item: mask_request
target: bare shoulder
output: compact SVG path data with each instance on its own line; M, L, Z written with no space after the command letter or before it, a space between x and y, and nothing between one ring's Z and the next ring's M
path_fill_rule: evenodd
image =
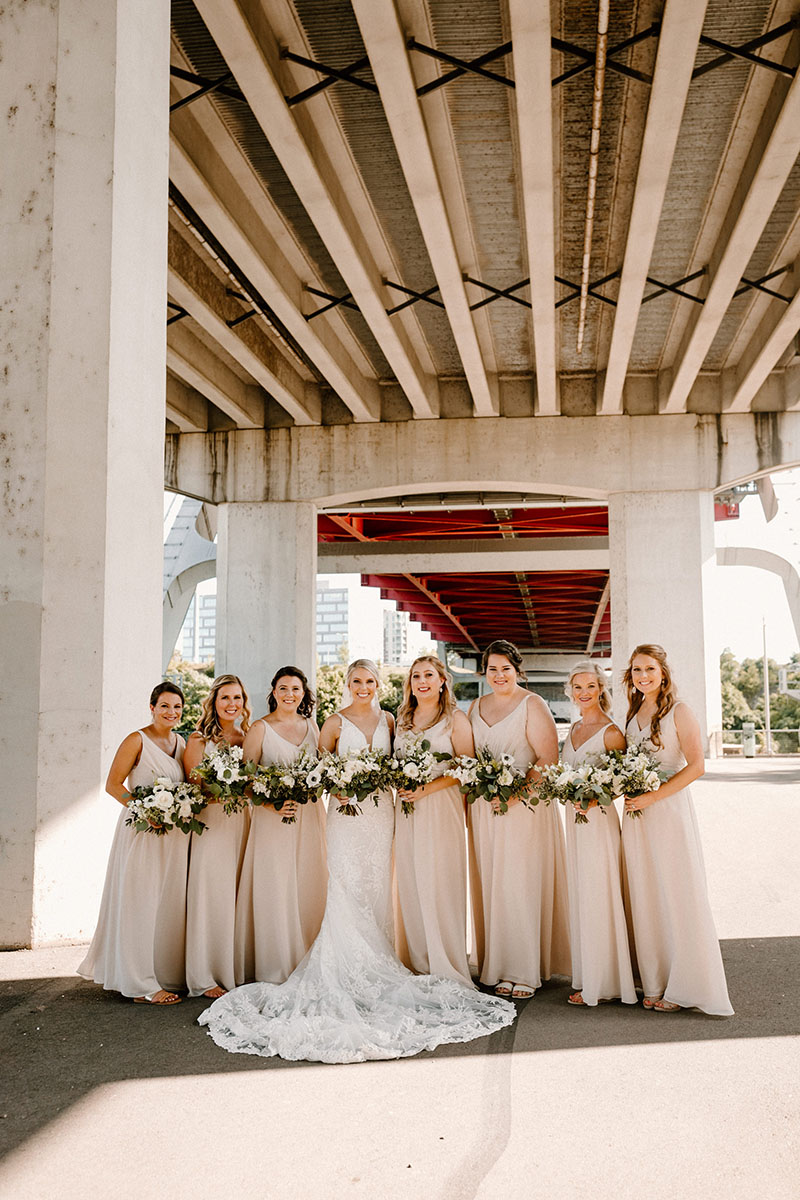
M536 693L530 692L525 703L527 706L527 716L529 719L532 717L538 720L545 719L552 721L553 717L545 700Z
M342 721L341 716L337 711L326 718L321 728L320 733L332 732L334 731L338 734L341 730Z
M604 738L604 746L606 750L625 750L627 745L625 736L616 724L612 722L605 727Z
M189 735L188 744L205 744L205 737L198 731L194 731Z
M699 729L699 723L695 714L686 702L682 701L677 701L672 710L676 726L679 732Z
M471 732L471 724L467 715L461 709L456 708L453 713L453 718L452 727L454 731ZM470 711L473 709L471 704Z

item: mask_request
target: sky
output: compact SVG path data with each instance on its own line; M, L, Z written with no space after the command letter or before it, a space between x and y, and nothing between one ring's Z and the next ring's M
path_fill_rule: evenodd
M762 653L762 622L766 620L768 656L784 664L800 647L782 581L777 575L755 568L718 566L714 569L709 603L713 606L720 649L728 646L737 658L760 657ZM773 474L772 479L779 507L777 516L767 524L758 495L748 496L741 502L739 519L715 523L716 546L747 546L768 550L788 560L800 571L800 469ZM347 587L350 595L351 623L350 657L381 657L383 641L383 610L395 608L393 602L381 600L378 589L361 587L359 574L352 575L320 576ZM430 647L434 640L415 621L409 625L409 658ZM209 580L197 589L202 592L215 592L216 580ZM165 492L165 516L172 496Z

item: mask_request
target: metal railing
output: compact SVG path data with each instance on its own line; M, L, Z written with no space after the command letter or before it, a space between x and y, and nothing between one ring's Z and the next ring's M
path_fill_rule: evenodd
M770 732L772 753L781 755L790 754L800 754L800 729L778 729L772 728ZM739 753L742 749L744 731L740 729L722 729L723 753ZM766 740L766 730L762 728L756 728L754 732L756 743L756 752L760 755L766 755L767 751Z

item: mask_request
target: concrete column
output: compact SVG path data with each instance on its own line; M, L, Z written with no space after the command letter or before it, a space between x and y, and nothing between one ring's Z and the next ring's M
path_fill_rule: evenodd
M707 751L712 757L721 752L721 700L717 640L714 633L714 615L705 599L715 565L713 493L703 491L676 491L668 492L620 492L609 495L609 531L613 665L616 717L624 717L625 703L619 680L635 644L655 641L666 649L681 696L693 708L700 722Z
M240 675L252 698L254 710L259 710L275 670L285 664L297 665L313 681L316 669L316 602L317 520L313 503L266 502L262 503L233 503L218 505L217 578L217 673L230 672Z
M4 683L0 700L0 946L20 946L86 938L94 927L110 838L119 808L101 789L111 757L123 735L149 720L148 691L160 677L169 61L169 0L107 0L102 5L73 0L33 0L3 18L4 181L0 201L4 248L0 303L6 370L0 381L3 511L0 536L5 585L0 593L0 654Z

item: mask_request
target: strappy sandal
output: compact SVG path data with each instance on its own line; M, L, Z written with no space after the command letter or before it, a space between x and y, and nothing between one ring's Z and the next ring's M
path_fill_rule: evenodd
M651 1010L655 1009L660 1000L660 997L643 996L642 1002L643 1006L647 1010Z
M535 989L523 984L514 984L511 994L512 999L531 999L535 994Z
M156 1006L167 1006L180 1003L182 998L176 994L163 989L161 989L151 996L133 997L133 1003L140 1004L150 1004Z
M673 1013L680 1010L681 1006L677 1004L663 1000L663 998L653 1004L654 1010L661 1013Z
M494 991L495 995L506 998L512 996L514 988L513 982L508 980L501 980L496 984Z
M582 997L581 992L574 992L567 998L567 1002L572 1005L588 1007Z

